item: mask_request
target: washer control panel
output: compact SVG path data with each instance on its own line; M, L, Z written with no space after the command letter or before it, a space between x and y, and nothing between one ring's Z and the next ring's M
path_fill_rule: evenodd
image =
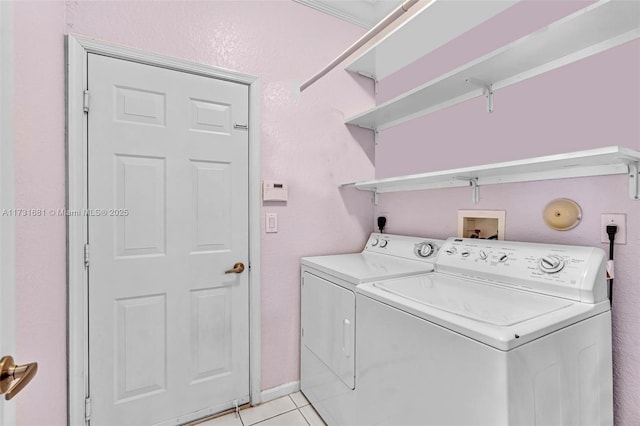
M545 294L593 303L604 300L607 296L605 275L606 259L604 251L598 248L508 241L450 238L444 244L436 263L436 271L460 275Z
M433 263L444 241L435 239L388 234L372 233L363 251L381 253L404 258Z

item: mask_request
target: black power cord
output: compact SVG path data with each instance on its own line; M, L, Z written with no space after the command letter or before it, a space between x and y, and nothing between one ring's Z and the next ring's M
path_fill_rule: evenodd
M614 247L615 235L618 230L618 225L606 225L606 231L608 235L609 239L609 260L614 260ZM613 294L613 278L609 278L609 293L610 303L612 306Z
M379 216L377 219L377 223L380 233L384 233L384 228L386 224L387 220L386 217L382 216Z

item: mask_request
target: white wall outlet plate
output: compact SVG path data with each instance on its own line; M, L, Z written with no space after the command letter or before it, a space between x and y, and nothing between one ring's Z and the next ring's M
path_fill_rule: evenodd
M626 244L626 214L601 214L601 243L609 243L609 238L606 229L606 225L617 225L618 227L617 233L615 235L615 244Z

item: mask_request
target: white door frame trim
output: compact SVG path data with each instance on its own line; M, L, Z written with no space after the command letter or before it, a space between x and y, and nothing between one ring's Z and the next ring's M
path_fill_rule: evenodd
M168 69L244 84L249 87L249 268L250 396L252 405L259 403L261 398L260 341L260 146L260 82L257 77L246 74L209 66L100 41L77 35L67 35L66 42L67 87L66 92L67 140L67 197L66 208L70 211L81 211L87 208L87 117L84 111L84 92L88 82L87 55L93 53ZM68 328L68 424L75 425L85 424L85 400L88 390L88 324L87 271L84 264L84 245L87 240L87 222L83 216L68 216L67 221Z
M2 66L0 70L0 209L11 209L15 207L14 146L14 116L13 112L14 96L14 47L13 2L0 1L0 62ZM3 343L2 348L15 348L16 339L15 302L15 220L13 216L9 215L1 217L0 226L0 316L0 339ZM16 416L15 404L3 404L0 410L0 425L11 425L16 424ZM0 356L9 355L15 356L15 353L0 353Z

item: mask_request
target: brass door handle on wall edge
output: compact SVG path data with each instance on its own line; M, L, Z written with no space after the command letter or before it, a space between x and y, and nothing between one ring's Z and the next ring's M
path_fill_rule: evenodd
M244 271L245 267L243 263L242 262L238 262L236 263L235 263L232 269L225 271L225 274L236 273L241 273Z
M37 362L21 365L15 365L14 359L10 356L5 356L0 359L0 394L5 394L5 399L10 400L22 390L31 380L36 375L37 369Z

